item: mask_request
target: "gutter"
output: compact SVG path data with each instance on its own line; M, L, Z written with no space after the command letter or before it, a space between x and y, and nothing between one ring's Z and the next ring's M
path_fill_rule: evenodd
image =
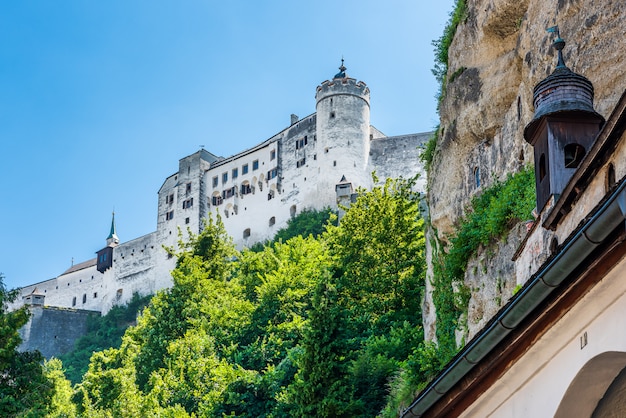
M578 267L597 246L601 244L618 225L626 219L626 181L623 180L617 189L595 210L595 214L569 239L561 251L531 279L525 285L482 331L460 351L444 370L427 386L406 410L402 412L401 418L413 417L417 418L424 417L430 408L456 384L526 318Z

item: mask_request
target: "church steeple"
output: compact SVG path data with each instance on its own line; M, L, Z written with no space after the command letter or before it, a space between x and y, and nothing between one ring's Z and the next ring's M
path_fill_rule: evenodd
M115 222L115 212L112 212L112 217L110 233L106 240L107 244L107 246L114 246L119 244L119 239L116 233Z

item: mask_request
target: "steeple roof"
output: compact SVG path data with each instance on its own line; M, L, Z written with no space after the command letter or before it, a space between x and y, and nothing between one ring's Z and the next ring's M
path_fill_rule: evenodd
M346 68L344 65L344 60L342 57L341 61L341 65L339 68L340 72L336 74L333 78L335 79L342 78L346 78L347 76L345 70L346 72Z
M565 65L562 51L566 42L559 36L558 27L548 28L549 32L556 32L557 38L553 44L558 54L557 66L551 74L536 85L533 92L533 101L535 112L533 119L526 127L524 131L524 137L528 141L544 116L560 113L578 113L600 118L603 123L605 119L593 109L594 89L592 83L585 77L574 72Z
M107 241L107 245L115 244L119 244L119 239L116 233L115 222L115 214L113 211L112 215L112 219L110 233L106 241Z

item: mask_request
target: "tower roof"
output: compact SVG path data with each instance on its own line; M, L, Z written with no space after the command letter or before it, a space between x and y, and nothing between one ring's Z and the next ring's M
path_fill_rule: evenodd
M549 28L549 31L557 33L557 38L553 44L558 54L557 66L551 74L536 85L533 92L533 103L535 111L533 119L526 127L524 131L524 136L527 142L543 117L560 113L575 113L598 118L603 122L604 118L596 112L593 107L594 89L592 83L585 77L570 70L565 64L562 51L566 42L559 36L558 27Z
M108 245L114 244L118 244L119 243L119 239L116 233L115 222L115 214L113 211L112 215L112 219L110 233L106 240Z
M339 68L340 72L336 74L333 78L335 79L342 78L346 78L347 76L345 70L346 72L346 68L344 65L344 60L342 57L341 61L341 65Z

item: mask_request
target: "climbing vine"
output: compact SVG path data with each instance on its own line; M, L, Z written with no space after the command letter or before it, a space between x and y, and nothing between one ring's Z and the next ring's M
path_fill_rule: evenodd
M433 299L437 314L437 338L442 355L451 357L457 352L455 331L464 327L459 321L467 311L471 291L464 285L464 277L469 259L476 254L481 246L487 246L504 237L516 223L528 219L535 204L534 172L529 166L519 173L509 174L504 181L499 181L472 199L464 217L460 221L456 233L450 240L447 252L442 251L436 240L430 240L433 251Z
M439 83L438 102L440 103L445 93L447 80L446 80L448 69L448 55L449 49L459 24L467 19L468 12L466 0L457 0L441 37L433 42L435 49L435 62L432 72Z

